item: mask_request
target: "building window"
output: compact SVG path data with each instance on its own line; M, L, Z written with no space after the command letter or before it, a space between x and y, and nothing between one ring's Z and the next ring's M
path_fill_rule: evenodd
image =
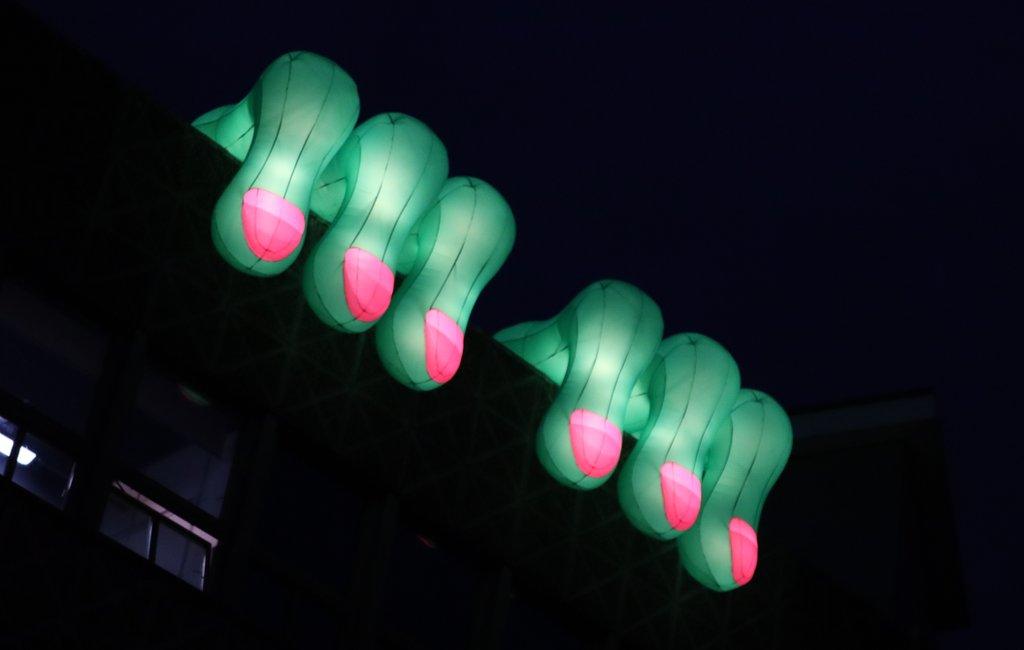
M75 463L69 455L40 438L19 428L14 422L0 416L0 471L14 483L54 506L62 510L74 479Z
M100 527L102 533L143 557L148 557L152 539L153 521L152 513L119 494L111 493L108 498Z
M10 457L13 450L17 429L14 423L1 416L0 417L0 475L5 475L8 458ZM33 452L26 452L22 460L26 460L29 458L28 453L35 453ZM19 456L23 453L19 449Z
M14 469L13 482L58 508L63 509L70 489L74 480L75 463L67 454L32 434L26 434L23 442L17 452L18 466ZM24 454L24 450L31 450L29 455Z
M196 392L149 369L140 382L135 406L128 419L120 455L125 463L213 516L221 515L238 436L237 420L231 415L211 405Z
M199 539L191 536L183 530L165 523L160 526L157 544L155 546L155 563L160 567L199 589L203 589L207 565L211 549Z
M107 502L100 528L103 534L200 590L204 588L208 569L212 554L218 543L218 539L120 481L115 481Z

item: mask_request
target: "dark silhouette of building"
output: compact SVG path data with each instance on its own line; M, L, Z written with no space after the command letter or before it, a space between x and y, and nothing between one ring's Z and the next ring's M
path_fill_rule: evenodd
M533 432L553 394L554 386L477 330L468 332L464 365L452 384L429 394L412 393L390 380L377 361L368 335L344 336L322 326L305 306L298 263L280 277L264 281L239 274L220 261L209 241L209 210L237 163L197 132L167 114L24 14L7 12L19 57L9 88L17 89L5 174L4 244L0 250L0 445L0 647L346 647L427 648L929 647L940 629L963 621L965 609L933 399L927 392L798 412L793 458L766 507L758 574L748 587L723 595L701 588L680 569L674 547L637 534L620 513L613 482L586 494L563 489L545 475L534 455Z

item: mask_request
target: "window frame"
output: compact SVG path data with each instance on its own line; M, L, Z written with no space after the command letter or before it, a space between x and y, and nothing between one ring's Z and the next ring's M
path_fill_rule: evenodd
M14 424L16 430L12 442L12 447L0 476L0 483L13 486L17 485L19 490L51 508L64 512L77 490L77 483L73 480L83 456L85 440L82 436L68 429L4 389L0 389L0 415ZM17 484L14 479L19 464L16 459L27 438L30 434L66 455L71 461L71 483L62 505L58 507L42 497L21 485Z
M157 502L122 480L114 480L107 494L107 499L117 499L147 516L150 523L150 532L148 548L145 556L140 556L148 563L192 586L200 591L207 591L213 571L213 560L214 550L221 544L221 539L201 527L190 522L172 509ZM164 527L169 527L187 539L198 544L204 550L204 567L201 587L196 586L157 564L156 558L160 536L160 530ZM189 529L175 521L175 518L184 520L200 532ZM117 540L101 532L104 537L124 548Z

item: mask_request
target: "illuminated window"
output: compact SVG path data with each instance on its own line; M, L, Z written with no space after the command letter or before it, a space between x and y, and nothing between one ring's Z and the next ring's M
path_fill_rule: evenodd
M58 508L63 509L70 489L74 480L75 463L69 455L33 434L19 431L17 426L7 419L0 417L0 466L4 474L11 477L12 482ZM14 464L9 463L12 457L17 460Z
M120 481L115 481L113 492L109 495L100 528L103 534L200 590L204 587L211 555L219 542L216 538Z
M6 466L14 445L17 429L14 423L1 416L0 417L0 476L6 472Z

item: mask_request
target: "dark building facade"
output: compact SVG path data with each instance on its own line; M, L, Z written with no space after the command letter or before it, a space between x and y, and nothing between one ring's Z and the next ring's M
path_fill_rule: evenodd
M209 241L209 210L237 164L192 128L171 117L25 15L11 14L20 54L33 63L15 71L14 152L5 162L5 225L0 260L0 561L0 647L342 647L431 648L929 647L940 629L963 619L965 608L949 514L935 406L927 392L797 413L793 458L767 505L758 575L748 587L723 595L704 590L679 567L674 546L641 537L619 511L613 483L587 494L565 490L544 474L534 455L533 434L555 387L479 331L468 332L463 369L451 384L430 394L414 394L390 380L377 361L368 335L344 336L324 328L305 307L298 264L280 277L262 281L237 274L220 261Z

